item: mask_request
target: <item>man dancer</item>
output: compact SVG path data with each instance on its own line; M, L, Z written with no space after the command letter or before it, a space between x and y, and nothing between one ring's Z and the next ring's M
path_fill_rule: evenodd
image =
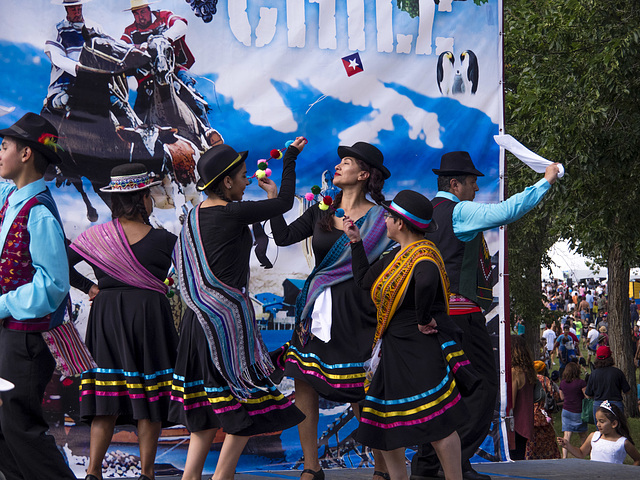
M434 209L433 217L439 225L438 231L426 235L427 239L433 241L441 252L450 281L450 316L464 332L463 349L483 380L473 394L463 399L473 414L463 428L458 430L462 445L463 476L464 480L488 480L490 476L480 474L473 469L469 461L485 438L491 426L498 389L498 378L491 341L486 328L483 310L489 307L493 299L492 288L489 283L491 260L482 231L513 222L535 207L556 180L560 170L555 163L546 168L545 177L532 186L504 201L496 204L481 204L472 202L478 189L477 176L485 176L476 169L468 152L449 152L442 156L440 169L432 169L438 177L438 193L432 201ZM438 473L441 469L436 455L431 445L421 445L413 458L411 480L425 480L438 477Z
M57 327L64 317L57 314L69 290L69 271L63 230L57 216L57 209L42 177L49 164L59 164L61 160L57 153L57 131L45 118L33 113L28 113L10 127L0 131L0 135L3 139L0 151L0 176L15 183L0 183L0 276L3 280L0 293L0 376L16 386L11 390L0 393L3 405L0 409L0 471L10 480L52 479L75 480L75 476L58 450L53 436L47 434L49 427L43 416L42 403L46 386L53 374L55 362L42 336L42 332Z

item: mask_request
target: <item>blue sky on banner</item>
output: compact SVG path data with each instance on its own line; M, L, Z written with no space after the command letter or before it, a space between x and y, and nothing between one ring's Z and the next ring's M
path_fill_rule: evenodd
M198 88L212 105L211 122L234 148L250 150L249 171L252 163L297 135L304 135L310 142L299 165L299 194L320 181L322 171L337 163L336 146L363 140L377 145L383 152L392 175L385 189L388 197L403 188L417 189L431 197L435 192L435 177L430 168L437 168L443 152L462 149L470 151L477 167L487 175L480 183L479 200L497 201L498 149L491 137L498 132L502 113L499 64L499 0L479 6L472 1L421 0L422 14L415 18L398 8L396 0L220 0L213 22L206 24L194 15L184 0L160 0L151 8L171 10L189 20L187 42L197 60L191 71L198 76ZM2 125L10 124L27 110L39 111L48 84L49 62L42 52L45 40L53 34L54 24L63 18L65 9L46 0L4 4L0 27L0 59L5 65L0 73L0 102L18 107L13 114L0 119ZM440 54L449 50L454 55L453 73L463 68L461 53L469 49L476 55L479 67L478 93L441 94L437 86L437 65ZM119 38L125 27L133 21L128 0L94 0L84 5L84 17L98 22L109 35ZM358 51L364 71L348 77L341 59ZM246 192L249 197L262 195L254 185ZM279 178L277 165L273 173Z

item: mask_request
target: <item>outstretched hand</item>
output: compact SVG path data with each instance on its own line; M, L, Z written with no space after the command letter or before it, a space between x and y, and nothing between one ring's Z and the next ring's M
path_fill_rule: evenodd
M545 170L545 174L544 178L549 182L549 184L553 185L557 179L560 171L559 164L557 163L553 163L548 166L547 166Z
M345 214L343 218L343 229L346 235L347 235L351 242L357 242L361 240L360 231L351 218Z

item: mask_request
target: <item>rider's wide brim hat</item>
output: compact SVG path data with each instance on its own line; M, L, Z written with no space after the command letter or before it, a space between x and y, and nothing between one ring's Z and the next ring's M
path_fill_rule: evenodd
M120 193L129 193L145 189L162 183L161 181L155 180L155 176L147 172L146 166L140 163L129 163L114 167L111 172L111 180L108 186L100 188L101 192Z
M347 157L353 157L361 160L368 164L368 165L376 168L382 172L384 179L388 179L390 176L390 172L383 164L383 160L384 160L382 152L376 147L366 142L357 142L351 146L339 146L337 151L340 159Z
M85 4L91 1L92 0L52 0L51 3L55 5L71 6L75 6Z
M131 0L130 4L130 8L123 10L124 11L131 11L139 9L159 2L157 1L149 2L145 0Z
M248 151L238 152L230 146L225 144L221 144L212 147L203 154L199 160L197 166L198 173L200 178L197 184L197 190L202 191L209 187L231 170L245 161L248 155Z
M32 112L28 112L10 127L0 130L0 137L9 137L17 139L43 155L50 164L59 164L63 161L57 152L63 149L57 144L58 136L58 132L54 126L47 120L43 117Z
M480 177L485 175L478 170L477 170L474 165L469 153L465 151L455 151L442 154L440 168L431 170L437 175L442 176L474 175Z
M0 391L8 391L14 388L15 386L13 383L8 381L1 377L0 378Z
M383 201L379 204L394 216L400 218L410 224L418 230L425 233L435 232L438 228L436 221L432 217L433 211L433 207L431 203L426 197L419 193L411 190L403 190L398 193L392 201Z

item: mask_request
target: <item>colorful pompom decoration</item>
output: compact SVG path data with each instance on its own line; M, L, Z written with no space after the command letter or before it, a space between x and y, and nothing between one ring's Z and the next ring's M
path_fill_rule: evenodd
M311 192L315 195L316 195L320 194L321 190L319 186L315 185L311 188Z
M314 200L315 196L313 193L309 192L305 194L305 199L310 202Z
M340 218L344 217L345 213L344 209L340 208L338 208L335 212L335 216L339 218Z
M269 168L266 168L265 171L266 176L269 177L271 176L272 172L273 171Z
M259 179L267 176L265 170L257 170L255 174L255 177Z
M283 156L282 151L281 151L277 149L272 149L270 153L270 156L275 159L281 159Z
M288 140L285 144L285 148L289 148L289 146L295 141L293 140Z
M330 206L333 202L333 198L330 196L325 196L323 199L323 203L324 203L328 206Z
M319 209L323 211L325 211L329 209L329 205L325 204L324 202L320 202L319 205Z
M258 169L255 173L251 178L258 178L271 177L272 171L268 166L268 159L259 159L257 162ZM270 158L278 160L283 158L283 151L291 145L295 140L288 140L285 144L285 149L281 150L279 149L272 149L270 152Z

